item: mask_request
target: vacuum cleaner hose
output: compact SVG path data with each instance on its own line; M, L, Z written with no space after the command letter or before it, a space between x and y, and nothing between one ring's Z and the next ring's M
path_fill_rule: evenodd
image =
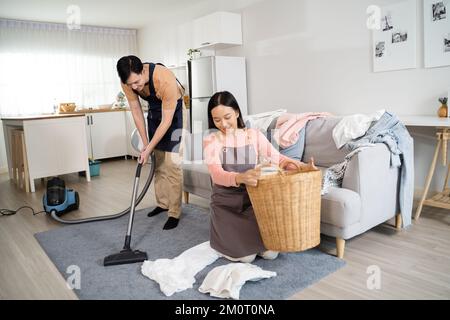
M87 223L96 221L100 221L116 219L122 217L130 212L131 206L119 213L111 215L95 217L73 220L67 220L60 218L62 217L57 216L56 211L51 211L51 217L57 221L64 224L76 224ZM149 188L153 179L155 168L155 156L153 152L150 157L150 162L148 163L150 166L150 170L149 175L145 184L141 192L137 198L135 205L137 206L141 201L145 195ZM140 175L140 169L139 172Z

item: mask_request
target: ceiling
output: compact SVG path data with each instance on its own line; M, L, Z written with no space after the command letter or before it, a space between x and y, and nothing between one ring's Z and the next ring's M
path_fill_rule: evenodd
M189 12L191 14L197 12L202 15L209 11L239 9L259 1L260 0L38 0L0 0L0 17L10 19L26 20L48 22L65 23L73 11L68 11L69 6L74 5L78 5L80 12L81 24L86 25L112 27L129 28L138 29L157 21L167 20L174 16Z

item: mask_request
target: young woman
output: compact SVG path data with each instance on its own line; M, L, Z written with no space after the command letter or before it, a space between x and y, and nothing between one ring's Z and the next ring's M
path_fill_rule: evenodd
M245 185L256 186L261 171L255 169L258 164L269 162L287 170L301 168L307 170L315 167L312 160L307 164L283 156L274 148L260 131L246 128L241 113L238 103L232 94L228 92L218 92L209 100L208 113L209 129L217 131L204 138L204 147L205 157L213 183L213 191L211 199L211 216L210 239L211 247L228 260L250 263L259 255L266 259L274 259L278 256L278 252L269 251L264 247L251 203Z

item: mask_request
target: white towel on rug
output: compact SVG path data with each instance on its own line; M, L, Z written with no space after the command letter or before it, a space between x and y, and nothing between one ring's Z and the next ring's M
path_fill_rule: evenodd
M238 300L242 286L248 281L256 281L277 276L276 272L268 271L262 269L258 266L246 263L231 263L227 265L217 267L210 271L199 288L199 291L203 293L210 293L211 296L221 298L230 298Z
M141 271L143 275L159 283L161 291L167 296L171 296L175 293L180 292L192 287L195 282L195 275L209 265L218 259L220 257L215 250L210 247L210 242L208 241L185 251L174 259L159 259L155 261L145 261L141 267Z

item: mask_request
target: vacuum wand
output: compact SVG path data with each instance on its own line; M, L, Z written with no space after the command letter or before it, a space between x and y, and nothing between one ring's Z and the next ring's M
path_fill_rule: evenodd
M127 232L126 234L124 248L122 249L126 249L130 250L131 235L134 218L135 209L136 203L136 197L139 184L141 169L142 169L142 165L143 164L139 163L136 170L135 179L133 189L132 200L130 210L130 215Z
M135 263L142 262L148 259L146 253L138 250L132 250L130 246L131 242L131 235L134 217L136 202L136 197L139 184L140 175L142 167L142 164L139 163L136 170L135 181L134 181L130 214L124 247L122 251L116 254L105 257L104 262L104 266L108 266Z

